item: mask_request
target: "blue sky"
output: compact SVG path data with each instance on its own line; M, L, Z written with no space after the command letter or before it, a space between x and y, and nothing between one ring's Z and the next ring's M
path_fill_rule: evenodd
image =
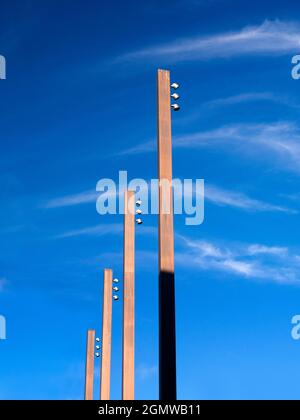
M291 78L291 56L300 53L300 15L293 1L253 2L229 0L117 1L46 1L0 1L0 53L7 59L7 80L0 80L0 137L1 141L0 170L1 205L0 312L7 320L7 341L0 341L1 366L0 399L82 399L83 393L86 328L101 329L102 270L110 266L117 277L122 278L122 216L100 216L95 210L95 187L98 179L106 177L118 180L118 170L127 170L129 178L140 177L148 180L157 176L155 147L156 127L156 68L170 68L173 80L180 83L181 111L173 115L174 155L174 178L204 178L206 187L205 220L201 226L184 226L184 216L176 216L176 289L177 311L178 398L299 398L298 388L300 343L291 339L291 317L300 312L300 246L298 241L300 202L300 105L299 96L300 82ZM136 398L157 398L157 255L156 216L144 216L144 223L137 231L136 294ZM121 380L121 301L113 305L112 398L120 398Z

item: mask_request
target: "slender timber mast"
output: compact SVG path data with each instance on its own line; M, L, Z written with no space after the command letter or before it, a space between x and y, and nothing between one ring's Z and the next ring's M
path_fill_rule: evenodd
M129 190L125 192L125 198L124 203L125 207L124 216L124 247L123 276L123 360L122 385L122 400L134 400L134 367L135 345L135 318L134 320L135 312L135 234L135 192Z
M158 167L159 189L159 396L160 400L176 400L177 393L176 386L176 345L175 322L175 296L174 273L174 243L173 210L172 171L172 146L171 123L171 103L170 80L170 72L166 70L158 70L157 77L157 106L158 128Z

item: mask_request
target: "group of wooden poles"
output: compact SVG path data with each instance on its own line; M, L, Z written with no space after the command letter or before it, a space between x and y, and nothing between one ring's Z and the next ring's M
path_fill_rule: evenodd
M159 400L176 400L176 349L175 326L175 298L174 275L174 239L173 216L172 165L171 105L171 95L170 72L166 70L157 70L157 103L158 125L158 166L159 188ZM126 190L124 200L124 238L123 261L123 325L122 378L122 400L134 400L134 386L135 380L134 369L135 347L135 211L136 199L134 191ZM104 272L103 303L101 350L99 354L101 358L100 383L100 400L110 400L111 355L113 282L113 270L106 268ZM94 368L96 339L95 330L88 330L87 340L85 386L85 399L91 401L94 397ZM163 193L167 198L168 213L163 211ZM168 180L169 192L162 188L163 180Z

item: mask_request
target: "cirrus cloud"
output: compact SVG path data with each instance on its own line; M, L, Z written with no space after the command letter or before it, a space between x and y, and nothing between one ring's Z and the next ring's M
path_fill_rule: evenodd
M296 285L300 286L300 262L299 255L286 247L282 247L262 244L250 244L230 242L204 241L192 239L182 235L177 235L177 237L183 247L177 254L176 262L181 265L194 267L194 269L206 270L225 273L248 279L271 282L286 285Z
M196 36L188 38L179 39L164 44L151 46L135 51L127 53L117 57L116 62L135 62L138 60L158 60L163 63L197 60L205 60L217 58L227 58L245 55L283 55L288 53L297 52L300 46L300 27L299 23L289 22L283 22L279 20L265 20L261 25L244 27L240 30L209 35Z

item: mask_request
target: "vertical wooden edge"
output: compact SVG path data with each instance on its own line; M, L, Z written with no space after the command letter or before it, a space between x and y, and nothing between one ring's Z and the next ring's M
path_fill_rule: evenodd
M111 351L112 329L112 301L113 273L112 269L104 269L103 288L103 299L102 322L102 351L101 362L100 385L100 400L110 400L110 389L111 367Z
M159 69L157 73L157 123L158 167L159 189L159 302L159 396L160 400L176 400L176 348L175 313L175 295L174 272L174 234L173 211L172 168L172 138L171 115L171 102L170 71ZM166 190L162 185L164 181L168 181L169 185ZM167 206L168 212L163 212Z
M125 209L126 209L124 217L124 241L123 274L123 324L122 369L122 400L134 400L134 330L135 326L134 313L134 293L135 287L134 283L135 261L135 191L127 190L125 193Z
M170 74L169 70L165 70L159 69L157 75L157 102L158 150L158 167L159 189L159 269L168 272L174 271L174 238L173 205L172 172L172 141L171 118L171 101ZM166 214L164 209L169 210ZM167 204L163 202L168 201Z
M124 212L125 216L130 215L135 215L135 191L133 190L126 190L124 194Z
M95 330L91 329L90 328L87 332L86 358L86 362L85 383L85 400L93 400L93 396L94 376L94 356L95 334Z

